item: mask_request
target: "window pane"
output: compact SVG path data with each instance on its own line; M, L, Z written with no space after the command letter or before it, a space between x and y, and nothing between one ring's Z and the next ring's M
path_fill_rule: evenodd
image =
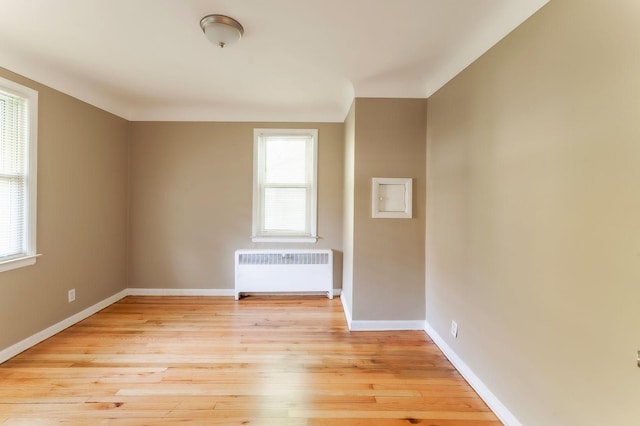
M316 174L317 139L318 133L317 129L254 129L254 195L252 233L254 241L269 241L288 241L316 238L316 205L317 201Z
M25 172L25 148L26 144L25 125L26 119L25 115L26 101L8 94L0 92L0 173L5 174L21 174Z
M6 79L0 78L0 263L0 272L34 263L35 259L31 262L8 262L36 254L36 235L35 218L37 171L36 167L38 92Z
M265 141L265 183L272 184L276 183L283 184L289 184L294 183L303 184L307 183L307 178L308 174L306 169L307 143L307 138L297 137L268 137Z
M26 199L25 176L25 153L26 143L25 122L26 100L5 92L0 92L0 260L5 260L26 253L25 237Z
M2 178L0 181L0 261L7 257L24 254L26 250L24 237L25 227L25 218L24 214L25 204L25 186L23 178Z
M308 233L307 224L307 188L265 188L264 207L264 230L268 232L275 231L282 231L294 233Z

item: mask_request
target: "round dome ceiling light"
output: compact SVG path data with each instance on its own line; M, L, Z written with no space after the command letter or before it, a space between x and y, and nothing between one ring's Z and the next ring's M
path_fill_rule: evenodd
M224 15L212 14L202 18L200 22L200 26L210 42L222 48L232 45L240 39L244 34L244 30L241 24L234 19Z

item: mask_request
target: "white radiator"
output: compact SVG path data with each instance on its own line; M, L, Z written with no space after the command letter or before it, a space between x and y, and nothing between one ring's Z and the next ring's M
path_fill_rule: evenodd
M239 300L241 293L272 292L326 292L328 298L333 299L333 255L332 250L236 250L235 255L235 299Z

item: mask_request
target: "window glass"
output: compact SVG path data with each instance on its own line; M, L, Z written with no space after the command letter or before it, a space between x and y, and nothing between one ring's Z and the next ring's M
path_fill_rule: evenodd
M287 241L316 242L316 210L317 198L316 177L317 129L254 129L254 188L253 241Z
M0 79L0 272L36 262L16 262L22 259L35 256L35 246L36 158L37 92L7 80Z

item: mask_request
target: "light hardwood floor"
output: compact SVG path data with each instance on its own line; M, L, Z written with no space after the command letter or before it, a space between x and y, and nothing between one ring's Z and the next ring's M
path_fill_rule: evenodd
M0 424L98 424L153 425L179 423L214 425L376 426L381 425L500 425L499 421L423 332L348 332L340 301L323 298L267 298L249 297L237 302L230 298L200 297L128 297L0 365Z

